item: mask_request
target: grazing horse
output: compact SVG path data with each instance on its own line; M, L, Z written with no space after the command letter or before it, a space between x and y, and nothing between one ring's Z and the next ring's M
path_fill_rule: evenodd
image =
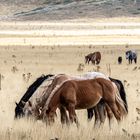
M82 76L81 77L77 76L71 76L63 74L59 74L53 77L51 77L52 81L52 82L49 86L45 87L38 92L35 92L34 94L26 103L24 107L25 116L33 115L35 118L39 119L39 118L41 119L40 113L40 109L43 108L49 96L56 86L58 86L64 82L68 80L72 80L73 79L78 80L82 80L98 78L100 77L108 80L110 79L103 74L104 73L96 72L88 72L86 73ZM64 113L63 108L60 108L60 112L62 111L61 115L65 114ZM61 122L66 122L68 121L63 121L64 116L61 116ZM36 100L37 97L37 102ZM38 112L38 116L37 114Z
M118 64L122 64L122 57L120 55L118 58Z
M50 74L48 75L42 75L41 77L37 78L37 80L31 85L30 86L19 102L20 103L16 103L15 114L15 118L19 118L23 116L24 116L23 107L24 109L25 104L34 93L38 88L44 81L44 80L49 79L47 78L54 76Z
M119 96L115 93L113 85L111 81L101 78L96 78L98 79L84 80L68 80L61 84L61 86L55 88L54 90L50 95L46 102L45 107L46 109L44 113L46 113L43 115L46 115L47 121L48 122L54 121L54 115L56 111L57 108L61 106L65 107L68 111L69 113L69 117L71 122L76 122L78 125L77 115L76 117L75 109L86 109L91 108L97 105L102 98L109 107L113 113L115 117L119 122L126 112L123 102Z
M85 63L88 63L88 65L91 60L92 64L99 64L101 59L101 53L99 52L93 52L95 53L91 53L86 56L85 57Z
M100 125L104 123L105 121L106 115L107 115L109 119L109 123L111 127L111 121L113 117L113 114L109 107L107 106L103 100L101 100L96 107L91 108L87 110L88 115L88 119L91 120L93 116L93 111L95 114L95 126L96 124ZM117 79L111 78L109 77L110 80L115 83L119 91L119 93L121 97L121 98L124 102L124 106L126 110L127 114L128 112L128 107L127 103L125 90L123 85L121 81Z
M31 115L32 115L36 118L38 119L42 119L41 113L42 113L40 109L45 108L45 104L48 97L54 88L59 85L63 82L67 80L74 79L78 80L89 79L100 78L98 77L104 78L108 80L109 80L109 78L103 74L99 72L89 72L85 74L81 77L75 76L74 77L62 74L60 74L54 77L52 84L47 88L45 86L43 93L46 92L45 94L41 94L41 93L37 96L41 98L37 101L38 102L34 101L34 94L26 104L24 108L24 113L25 111L26 116ZM61 120L62 123L68 123L68 119L65 108L61 106L60 108ZM88 119L91 119L93 116L93 108L89 109L88 110ZM95 113L95 124L99 121L98 117ZM102 107L103 105L99 103L99 105L96 105L98 106L102 105L100 106ZM40 92L42 92L41 90Z
M137 61L137 53L134 51L130 50L126 52L126 59L128 59L130 65L131 64L132 64L133 59L136 65Z
M26 103L23 109L25 116L29 116L31 115L35 117L37 119L41 119L41 115L40 117L41 112L40 112L41 110L44 106L48 97L51 93L54 88L66 80L68 80L71 78L68 76L63 74L59 74L55 76L54 76L49 79L49 82L51 79L51 84L47 85L49 86L44 86L41 90L39 89L37 93L34 93L34 94ZM37 101L36 99L37 97Z

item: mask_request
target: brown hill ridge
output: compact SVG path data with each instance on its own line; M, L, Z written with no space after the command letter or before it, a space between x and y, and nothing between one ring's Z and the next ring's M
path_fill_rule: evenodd
M139 17L140 15L140 0L137 0L137 2L134 2L134 0L82 0L52 0L41 0L43 1L35 0L14 0L16 1L8 0L2 0L0 3L0 9L1 7L2 11L0 14L0 20L35 20L39 21L40 20L44 21L53 20L65 20L70 19L68 20L75 19L92 18L92 19L96 18L100 18L123 17Z

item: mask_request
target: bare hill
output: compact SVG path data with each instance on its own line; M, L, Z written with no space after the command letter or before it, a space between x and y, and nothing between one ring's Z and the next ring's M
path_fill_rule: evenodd
M140 15L140 1L134 2L134 0L83 0L85 1L79 0L39 0L13 0L2 0L0 3L0 8L2 9L0 15L0 19L3 20L41 20L45 21L52 20L58 20L77 19L90 18L95 19L93 18L118 17L139 17Z

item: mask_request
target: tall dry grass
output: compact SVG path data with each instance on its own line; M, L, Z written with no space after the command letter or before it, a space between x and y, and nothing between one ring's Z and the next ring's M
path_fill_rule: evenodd
M19 46L1 46L0 57L1 57L0 62L0 72L2 75L1 87L0 96L0 139L5 140L41 140L48 139L73 140L98 140L102 139L107 140L116 140L139 139L140 137L139 124L140 126L140 116L136 110L136 108L140 108L140 81L139 83L140 75L139 76L140 68L140 58L138 58L138 64L127 65L129 63L125 60L125 56L124 54L127 49L135 49L140 52L139 46L128 46L128 48L124 46L95 46L89 45L91 46L27 46L23 47ZM128 102L129 108L129 112L128 116L124 119L122 123L118 125L115 119L112 125L112 130L110 130L108 124L108 120L106 120L105 124L99 129L93 127L94 119L90 122L87 121L87 117L86 110L77 111L77 115L80 123L80 127L78 129L75 124L68 127L61 125L58 110L58 118L56 118L56 122L51 126L46 126L46 124L40 121L34 121L32 118L28 119L24 118L19 120L14 120L14 115L15 101L19 101L21 97L25 92L28 86L39 76L44 73L45 74L51 73L55 74L60 73L66 73L72 75L80 75L88 71L93 71L97 70L97 67L92 65L85 65L84 62L84 57L86 54L97 50L102 52L102 58L99 70L104 73L108 75L109 74L106 65L110 65L111 69L111 76L119 79L123 81L125 86ZM121 55L123 58L123 64L118 66L117 62L117 57ZM84 66L83 71L78 71L77 68L81 62ZM31 73L31 77L27 80L26 79L28 73ZM18 69L13 72L12 69L14 65Z

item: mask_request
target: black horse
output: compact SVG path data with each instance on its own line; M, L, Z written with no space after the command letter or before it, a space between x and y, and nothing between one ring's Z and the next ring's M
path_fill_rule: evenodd
M119 91L119 93L121 97L121 98L124 102L124 105L127 112L128 114L128 106L126 98L126 93L123 85L121 81L117 79L111 78L109 77L110 80L115 83ZM104 108L105 104L103 100L102 100L98 103L97 107L92 107L94 108L87 109L88 120L91 120L93 117L95 111L95 118L97 116L96 113L97 112L96 109L100 109L97 111L102 112L104 111L102 111ZM100 117L102 117L101 115ZM95 120L96 122L96 119Z
M132 64L133 59L136 65L137 61L137 53L134 51L130 50L126 52L126 59L128 59L130 65L131 64Z
M23 116L24 116L24 114L23 109L25 104L24 103L28 101L33 94L37 89L44 81L44 80L49 79L47 78L54 76L51 74L47 75L43 75L36 79L35 83L34 81L32 85L30 85L26 92L20 100L19 103L16 103L15 112L15 118L19 118Z
M122 62L122 57L120 55L118 58L118 64L121 64Z

